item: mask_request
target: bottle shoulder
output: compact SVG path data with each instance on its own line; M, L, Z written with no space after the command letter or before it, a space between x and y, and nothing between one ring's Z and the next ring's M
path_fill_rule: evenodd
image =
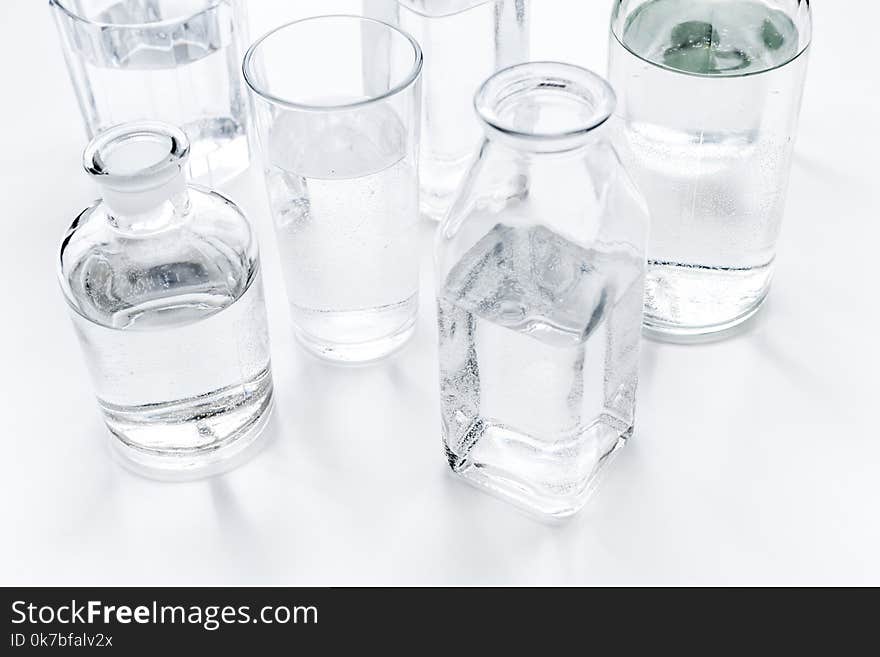
M635 230L647 228L647 210L640 194L629 177L610 140L604 139L588 147L560 153L539 153L521 152L487 140L467 173L441 229L439 241L454 238L471 224L478 223L490 228L499 221L548 226L580 237L586 241L607 223L632 223Z
M564 153L522 153L487 142L459 189L459 194L438 232L435 247L435 268L439 280L446 280L460 269L460 262L480 262L496 251L514 254L531 253L540 260L546 256L550 262L572 262L582 255L584 261L599 262L604 256L619 258L619 263L637 263L644 259L648 232L648 217L645 204L629 179L612 145L607 140L591 147ZM513 244L530 246L513 248Z
M80 213L67 231L62 249L69 248L69 244L102 246L115 243L121 244L144 243L166 240L172 235L187 239L205 237L223 240L230 246L247 249L255 242L252 227L243 213L235 203L218 193L196 185L188 185L185 200L178 199L164 203L151 212L149 218L139 223L136 218L124 217L125 221L114 218L112 211L100 198ZM127 228L123 223L134 224Z
M58 276L65 298L77 313L99 324L115 327L133 309L145 307L160 308L182 296L209 300L212 306L227 306L244 292L257 271L259 263L257 243L252 228L237 206L221 195L196 187L189 187L185 205L163 207L158 210L166 214L144 228L120 228L106 205L100 201L83 211L72 224L61 244L58 263Z

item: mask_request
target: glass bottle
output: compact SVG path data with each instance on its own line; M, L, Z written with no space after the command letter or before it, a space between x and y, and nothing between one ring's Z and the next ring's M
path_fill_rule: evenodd
M396 24L416 38L424 50L425 61L423 73L420 160L420 209L422 214L436 220L443 218L480 142L481 130L473 114L472 99L479 85L495 71L529 59L528 22L529 0L397 0Z
M614 144L649 205L652 217L645 319L648 335L681 342L721 336L756 313L769 292L782 221L811 37L811 14L808 0L616 0L611 24L609 77L619 97Z
M140 122L121 125L99 134L84 151L84 168L102 190L103 198L77 216L61 244L58 276L91 374L104 420L114 439L110 442L134 469L159 477L211 472L243 454L262 429L272 402L269 343L256 237L244 215L231 201L209 190L186 184L184 171L190 151L186 135L176 127L156 122Z
M89 138L114 125L137 120L162 120L182 127L191 141L190 178L201 183L216 187L247 168L249 161L247 130L247 101L239 70L247 40L247 16L245 0L50 0L70 75Z
M436 254L442 430L449 465L455 473L537 514L552 517L565 517L581 509L603 463L633 432L648 219L644 203L626 175L609 140L608 121L616 104L612 89L601 77L573 65L544 62L519 65L498 72L481 87L474 102L487 137L438 233Z

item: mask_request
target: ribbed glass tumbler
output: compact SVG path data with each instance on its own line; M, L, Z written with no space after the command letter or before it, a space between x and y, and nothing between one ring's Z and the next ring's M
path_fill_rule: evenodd
M247 168L250 159L247 135L247 101L238 67L248 38L244 0L50 0L68 67L89 137L122 123L139 120L162 120L185 130L192 147L189 165L189 178L209 186L219 185Z
M381 358L402 346L413 333L418 304L419 259L416 240L418 221L418 140L422 55L418 44L406 34L385 23L357 16L322 16L289 23L265 35L250 48L244 60L244 76L253 94L256 127L262 152L266 184L281 257L294 328L301 343L317 356L342 363L361 363Z

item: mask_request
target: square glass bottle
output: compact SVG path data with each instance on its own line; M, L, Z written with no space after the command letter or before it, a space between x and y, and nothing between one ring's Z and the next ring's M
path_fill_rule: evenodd
M548 61L513 66L494 75L480 88L475 103L487 137L437 235L436 253L442 433L449 465L456 474L540 516L562 518L582 508L605 462L633 434L648 222L646 206L626 174L610 142L608 127L615 103L612 89L601 77L576 66Z

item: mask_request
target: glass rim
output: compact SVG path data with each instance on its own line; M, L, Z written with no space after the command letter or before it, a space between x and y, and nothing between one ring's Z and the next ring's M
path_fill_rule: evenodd
M242 73L246 84L251 91L264 100L278 106L301 111L338 111L363 107L396 95L410 88L421 76L424 58L421 47L414 37L407 32L381 20L352 14L325 14L327 15L312 16L287 22L268 31L251 44L247 50L242 62ZM253 72L253 60L258 49L266 39L283 30L299 24L340 18L363 23L371 23L382 26L392 32L400 35L408 41L413 50L414 60L412 67L402 80L382 93L349 103L321 105L298 102L279 97L260 87L256 82Z
M637 53L625 43L622 35L618 34L617 26L622 0L618 0L613 9L610 21L610 33L620 46L639 60L668 72L700 78L721 80L730 79L740 79L772 72L793 63L800 58L809 50L813 40L812 31L812 12L808 0L805 4L811 28L806 36L805 42L792 57L781 63L770 67L758 70L745 72L715 73L700 73L681 70L649 59Z
M161 175L171 169L180 169L189 157L190 149L190 142L184 131L176 126L160 121L142 120L118 124L99 133L87 144L82 155L82 166L88 174L104 182L112 184L125 183L152 178ZM167 139L169 144L168 153L154 162L129 172L114 172L106 163L102 154L109 146L140 137L158 137Z
M141 29L145 27L160 27L188 21L203 13L220 5L223 0L208 0L207 5L198 11L183 13L178 16L171 17L156 21L131 23L117 23L93 20L77 13L66 6L68 0L49 0L49 4L57 9L73 20L84 24L102 28L135 29Z
M501 135L539 143L570 145L607 123L613 114L616 104L616 94L608 81L589 69L570 63L555 61L533 61L513 65L498 71L487 79L478 89L473 100L474 109L484 124ZM577 126L558 130L527 131L515 128L499 118L493 108L493 100L497 100L497 96L512 83L516 82L515 72L533 70L533 74L524 76L523 81L546 79L560 83L564 81L581 82L582 86L592 88L597 91L593 110L590 116ZM534 88L540 89L542 84L537 84ZM527 86L521 91L529 91Z

